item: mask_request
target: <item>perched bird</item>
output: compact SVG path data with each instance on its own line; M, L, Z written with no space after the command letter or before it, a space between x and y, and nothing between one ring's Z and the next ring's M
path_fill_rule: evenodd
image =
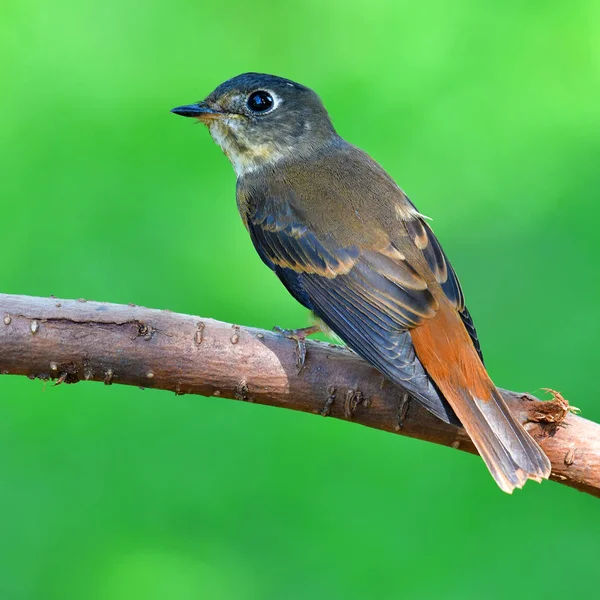
M310 310L357 353L389 379L403 387L426 408L445 422L462 424L500 488L509 493L531 479L539 481L549 476L551 465L545 454L511 413L485 370L476 332L455 273L426 220L388 174L364 152L342 139L336 132L321 99L308 87L273 75L246 73L222 83L204 101L172 109L175 114L196 118L207 125L212 136L230 160L237 175L237 202L242 219L263 262L273 270L293 297ZM301 341L302 329L287 333Z

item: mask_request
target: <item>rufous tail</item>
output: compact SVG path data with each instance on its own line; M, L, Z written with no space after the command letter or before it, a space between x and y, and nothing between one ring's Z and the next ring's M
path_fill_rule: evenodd
M452 306L444 302L436 316L410 332L417 356L446 399L452 407L480 454L499 487L510 494L516 488L521 488L528 479L539 481L549 477L551 469L550 461L540 447L526 431L511 412L488 375L471 341L459 315Z

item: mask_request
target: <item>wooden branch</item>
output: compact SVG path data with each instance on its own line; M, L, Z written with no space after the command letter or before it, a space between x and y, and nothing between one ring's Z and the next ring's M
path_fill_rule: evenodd
M299 375L296 368L295 343L271 332L222 323L209 319L134 306L0 294L0 372L68 383L89 380L170 390L178 394L196 394L236 399L329 416L475 453L475 449L463 430L444 424L407 397L402 389L388 382L375 370L349 350L321 342L309 342L306 365ZM552 479L600 498L600 426L570 413L566 402L558 394L551 402L541 402L528 395L501 390L510 407L538 441L552 462Z

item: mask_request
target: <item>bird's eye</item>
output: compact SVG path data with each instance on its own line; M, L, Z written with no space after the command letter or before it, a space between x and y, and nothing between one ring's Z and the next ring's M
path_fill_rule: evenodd
M265 112L269 110L273 107L274 103L273 98L269 92L260 90L254 92L248 97L247 101L247 105L249 109L253 112L257 113L261 113Z

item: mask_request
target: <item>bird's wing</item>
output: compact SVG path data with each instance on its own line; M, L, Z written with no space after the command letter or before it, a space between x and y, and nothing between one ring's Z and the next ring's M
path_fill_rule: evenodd
M403 253L388 240L376 248L353 245L339 245L331 234L317 233L301 222L288 206L277 208L270 205L246 214L246 223L253 241L261 257L280 277L288 288L307 305L353 349L390 379L408 389L433 413L447 422L457 423L455 415L428 376L417 357L408 331L436 315L438 304L427 283ZM416 234L428 236L415 242L448 297L460 310L464 306L458 281L427 225L423 229L419 228L407 233L415 238Z
M476 350L483 363L483 357L475 327L471 316L465 304L464 297L458 278L439 242L430 227L420 216L404 222L410 237L417 248L420 249L435 277L447 297L459 313Z
M246 223L259 254L277 272L289 289L304 298L307 305L353 349L391 380L403 386L434 414L445 421L462 424L500 487L508 492L523 485L528 478L538 480L549 477L550 464L543 452L512 414L492 382L476 352L478 345L458 280L428 225L417 215L409 215L397 220L399 231L363 221L359 227L360 239L353 240L352 218L361 218L360 210L349 205L350 226L341 227L330 217L325 227L317 225L321 221L297 217L291 204L279 201L268 203L263 199L246 213Z

